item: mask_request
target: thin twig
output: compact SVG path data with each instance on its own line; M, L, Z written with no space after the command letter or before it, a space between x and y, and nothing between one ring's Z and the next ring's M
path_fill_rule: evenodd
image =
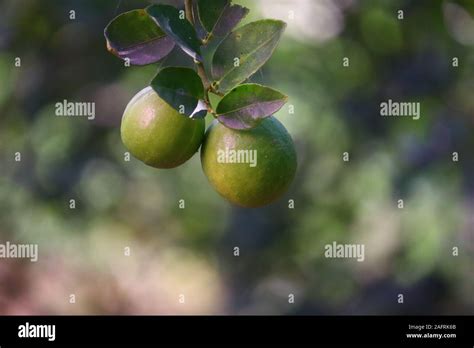
M192 6L192 0L185 0L185 13L187 20L193 24L194 26L194 20Z
M201 61L195 60L195 62L197 66L197 72L201 79L203 83L205 90L205 101L208 105L208 106L210 110L210 103L208 94L210 87L210 83L204 68L204 66ZM188 21L194 26L195 22L194 20L193 7L193 0L185 0L185 14Z
M210 83L207 77L204 67L202 63L198 61L196 61L197 67L197 72L199 76L200 76L203 82L204 86L206 90L209 90L210 86Z

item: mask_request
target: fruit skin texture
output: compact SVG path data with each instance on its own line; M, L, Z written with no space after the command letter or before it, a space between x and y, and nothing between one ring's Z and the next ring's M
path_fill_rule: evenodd
M215 120L207 131L201 151L201 162L203 170L211 184L223 197L236 204L245 207L259 207L271 203L285 193L294 178L297 166L297 158L292 139L283 125L272 116L263 120L261 124L251 130L231 130ZM218 151L227 148L237 150L257 150L257 163L256 167L250 167L248 163L218 163Z
M151 87L146 87L134 96L127 106L122 117L121 132L121 137L124 144L134 157L155 168L174 168L189 160L198 150L203 140L206 122L202 119L191 119L179 113L157 95Z

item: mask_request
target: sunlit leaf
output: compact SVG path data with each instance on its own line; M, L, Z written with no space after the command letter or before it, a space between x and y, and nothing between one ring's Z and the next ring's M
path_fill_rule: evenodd
M215 52L212 63L212 74L217 83L217 87L220 92L225 92L229 90L247 79L257 71L271 56L278 43L286 25L283 21L275 20L262 20L253 22L235 30L224 39Z

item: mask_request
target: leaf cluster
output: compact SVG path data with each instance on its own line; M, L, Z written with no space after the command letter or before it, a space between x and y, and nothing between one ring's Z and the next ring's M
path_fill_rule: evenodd
M144 9L138 9L120 14L107 25L104 31L108 50L115 55L133 65L145 65L155 63L165 58L176 47L193 59L196 67L167 67L160 70L151 82L151 86L160 97L184 116L192 118L203 118L209 112L227 127L241 130L256 127L263 119L278 111L285 103L288 97L269 87L247 82L270 58L278 43L286 26L283 21L270 19L259 20L236 28L242 19L248 14L249 10L228 0L184 0L184 9L162 4L154 4ZM209 93L222 97L214 109L211 105Z

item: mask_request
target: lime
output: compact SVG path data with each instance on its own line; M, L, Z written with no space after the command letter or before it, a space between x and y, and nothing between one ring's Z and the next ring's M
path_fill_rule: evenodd
M174 168L189 160L198 150L204 137L205 123L204 119L192 119L180 114L162 99L158 95L151 87L146 87L134 96L125 109L121 126L121 136L124 144L134 157L153 167L160 168Z
M232 202L243 207L259 207L275 201L285 193L292 181L295 175L297 164L297 157L293 142L285 127L275 118L271 116L262 121L257 127L249 130L233 130L216 121L214 121L207 131L201 151L201 161L203 170L211 184L220 195Z

